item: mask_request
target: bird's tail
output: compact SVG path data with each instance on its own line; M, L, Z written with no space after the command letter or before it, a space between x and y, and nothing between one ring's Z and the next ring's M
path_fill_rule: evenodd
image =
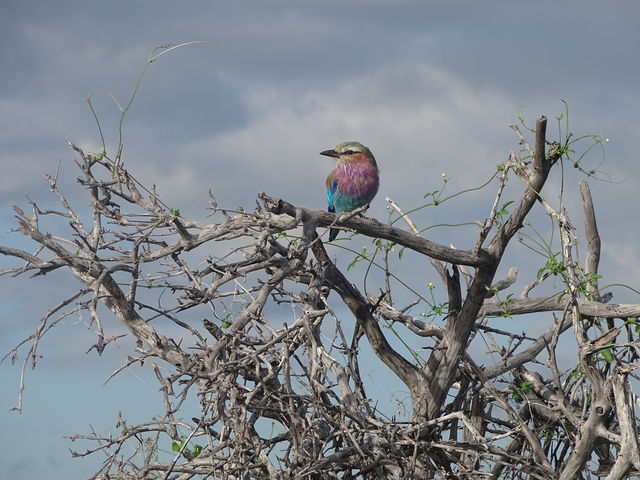
M330 228L329 240L330 242L334 240L337 236L339 232L339 229Z

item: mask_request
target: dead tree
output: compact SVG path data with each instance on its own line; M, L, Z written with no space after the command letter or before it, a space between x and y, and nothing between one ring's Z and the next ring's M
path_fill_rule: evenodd
M0 252L23 262L2 273L43 275L57 269L69 270L83 287L48 313L32 335L8 354L15 361L26 348L24 364L36 361L38 347L53 315L88 310L98 336L94 348L99 354L120 337L108 333L116 318L138 342L127 366L144 361L156 372L166 407L165 416L134 426L119 418L116 436L74 435L71 440L94 442L76 455L107 454L94 478L142 479L237 478L459 478L464 479L507 478L564 479L602 477L621 480L640 467L632 378L639 349L634 324L640 305L614 305L598 289L599 236L588 184L580 184L589 251L583 266L575 255L576 235L567 211L548 202L540 192L565 151L561 145L546 141L546 118L538 119L532 148L518 130L524 153L511 153L498 178L497 195L471 249L461 250L432 242L418 231L409 216L392 203L407 229L359 216L313 211L261 194L254 211L222 210L211 196L211 222L193 221L165 209L154 192L144 191L122 164L73 146L81 174L77 181L88 192L92 221L84 223L59 189L56 176L47 179L62 208L44 211L34 204L29 213L15 206L19 232L39 244L35 253L1 246ZM379 296L365 295L330 258L318 233L327 226L338 227L414 252L430 262L442 281L446 307L439 322L429 323L412 314L411 306L395 305L389 288ZM542 208L554 219L561 234L561 255L537 275L519 297L502 295L516 280L515 268L506 279L495 279L505 251L534 208ZM359 345L364 341L410 392L411 414L395 420L380 413L361 376ZM425 359L396 349L382 325L394 326L424 345ZM518 316L548 312L550 328L537 338L518 332ZM559 340L569 334L577 340L575 368L562 372L555 356ZM498 211L508 174L517 176L523 186L510 214ZM489 338L500 361L473 358L468 345L478 334ZM45 233L40 222L53 216L64 219L71 229L66 238ZM563 290L551 296L529 296L548 276L562 280ZM186 421L180 413L184 400L195 393L199 397L200 415ZM508 315L514 318L512 332L491 328L489 318ZM294 319L284 323L279 313L285 308ZM98 304L104 305L111 315L99 314ZM338 313L345 305L352 315ZM158 365L172 369L165 376Z

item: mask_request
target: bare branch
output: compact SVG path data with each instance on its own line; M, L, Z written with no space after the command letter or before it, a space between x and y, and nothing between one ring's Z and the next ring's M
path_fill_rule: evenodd
M136 342L125 362L104 381L135 365L153 370L165 410L157 417L132 425L119 415L113 434L72 435L85 448L71 455L105 454L94 478L145 478L296 479L505 478L582 478L594 474L622 479L640 469L633 373L640 354L636 321L640 314L640 304L609 304L612 293L599 294L597 278L600 244L591 196L586 183L580 183L588 244L584 269L574 260L577 237L561 199L558 207L541 192L563 148L546 140L546 117L538 119L532 143L514 126L523 149L511 153L500 175L487 218L482 221L472 250L460 250L423 238L414 220L394 201L386 199L407 225L402 228L359 216L360 210L338 214L305 209L261 193L253 211L225 210L210 193L210 215L205 222L186 218L164 204L155 187L147 188L129 174L121 160L87 153L70 143L78 156L79 184L87 196L90 215L80 215L61 189L57 171L46 179L57 208L43 208L30 201L30 212L15 206L18 232L37 244L33 252L0 245L0 252L17 263L0 273L43 275L54 270L69 271L80 284L78 291L43 315L33 332L4 356L14 362L24 354L16 410L21 408L28 362L35 368L45 334L70 315L83 315L96 338L87 344L87 354L100 353L125 336ZM544 209L559 230L550 243L547 264L537 272L527 268L526 259L497 279L506 250L535 207ZM336 226L376 239L375 254L359 252L349 269L329 257L317 229ZM391 255L396 245L425 267L429 261L442 280L441 286L403 274L401 255ZM377 386L391 377L407 386L388 399ZM504 195L516 191L510 215L500 206ZM362 353L370 351L384 364L380 373ZM510 291L521 277L527 285L519 299ZM534 287L558 293L530 299ZM359 268L366 261L365 288L360 288ZM508 173L515 173L520 182L507 190ZM563 349L578 342L574 356ZM356 318L352 336L344 334Z

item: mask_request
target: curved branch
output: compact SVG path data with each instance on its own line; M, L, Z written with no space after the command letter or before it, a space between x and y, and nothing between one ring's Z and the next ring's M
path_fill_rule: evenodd
M438 414L447 392L454 380L457 368L470 336L481 308L491 285L500 261L509 242L518 230L522 227L524 220L537 200L552 166L559 157L556 153L546 157L545 153L546 117L542 116L537 122L536 135L536 143L533 171L525 171L528 175L523 174L527 183L527 187L515 209L504 224L502 224L490 242L487 251L491 259L487 264L479 266L469 288L467 296L458 315L448 318L445 330L444 337L438 348L434 349L425 367L425 374L429 381L429 394L432 398L425 413L428 418L433 418Z
M450 263L475 267L485 266L492 263L492 257L485 251L480 249L476 252L465 250L459 250L441 245L399 228L381 223L374 219L362 217L354 217L338 222L339 215L333 213L311 210L295 206L283 200L274 198L261 194L260 197L274 214L285 214L291 217L301 216L302 221L310 221L322 227L338 224L352 229L365 236L389 240L407 248L435 259Z
M370 306L360 292L346 279L342 273L333 263L328 256L321 240L318 237L312 246L312 250L318 261L325 266L325 279L336 291L353 314L363 329L372 348L376 355L402 380L412 393L422 387L423 381L419 374L419 370L391 347L372 314Z
M479 313L480 316L491 316L518 315L531 313L555 311L563 311L567 309L568 299L560 295L554 295L552 296L528 299L519 299L510 301L506 304L491 300L486 299ZM636 317L640 316L640 304L607 304L597 301L578 298L577 303L578 309L583 316L606 318L623 318Z

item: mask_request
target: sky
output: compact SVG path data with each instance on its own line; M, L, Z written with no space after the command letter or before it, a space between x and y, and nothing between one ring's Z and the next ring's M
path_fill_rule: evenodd
M4 0L0 5L0 235L2 245L27 248L25 241L8 231L15 226L11 204L28 208L28 197L42 206L55 206L42 177L60 168L60 184L71 201L83 206L82 190L74 189L74 155L65 143L66 138L91 152L102 148L98 129L86 100L90 95L110 152L118 140L118 103L126 104L148 57L158 45L197 41L207 42L170 51L151 64L123 124L125 165L133 174L158 187L163 199L187 217L204 218L210 188L221 205L252 207L260 191L308 208L325 209L324 179L332 164L318 153L349 139L370 146L381 168L381 189L368 214L386 221L386 196L408 209L421 205L424 194L441 188L444 173L449 194L483 184L517 146L517 138L507 126L523 118L532 126L541 114L549 117L549 137L558 136L557 118L568 108L571 131L576 135L599 134L609 139L604 152L594 148L584 159L584 168L598 170L590 181L603 242L602 281L639 287L638 223L633 212L640 175L635 139L640 135L638 81L640 74L638 57L640 5L633 1L604 2L588 0L521 2L494 1L326 0L145 2L41 1ZM42 346L43 357L35 371L27 370L23 414L12 412L20 385L20 364L0 364L0 480L86 478L93 472L97 460L71 460L66 434L89 432L89 425L106 432L121 410L133 421L162 408L153 379L145 369L133 369L102 385L127 356L126 342L101 357L85 353L94 337L83 317L65 319ZM36 279L0 277L0 352L2 356L33 330L43 314L78 286L63 271ZM457 198L446 208L416 213L420 226L478 220L489 210L495 186ZM582 175L566 166L564 198L578 230L582 220L575 186ZM635 292L618 287L613 301L639 303ZM451 230L429 229L428 238L449 244ZM524 248L515 246L508 255L504 270L516 261ZM546 190L555 199L560 185L557 173ZM455 243L462 248L475 237L456 234ZM574 145L578 153L590 146L587 140ZM0 269L16 264L1 258Z

